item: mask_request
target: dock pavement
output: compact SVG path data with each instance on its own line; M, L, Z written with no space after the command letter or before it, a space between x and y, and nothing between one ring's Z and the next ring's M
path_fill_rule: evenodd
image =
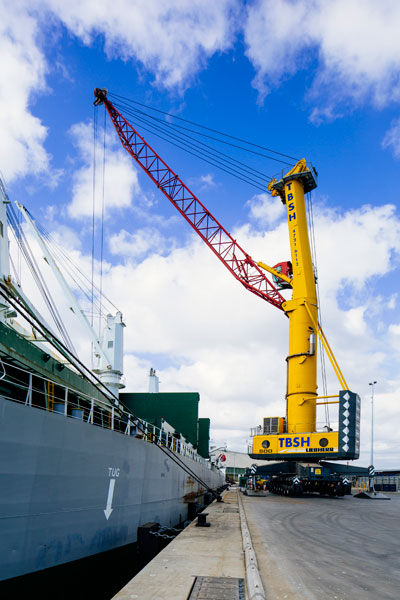
M209 590L214 581L217 587L222 584L226 591L230 586L230 579L234 584L236 579L242 580L244 595L239 594L233 585L231 598L235 600L263 600L254 564L255 557L249 556L246 567L245 558L251 549L244 550L244 542L248 544L249 535L243 538L243 512L238 489L233 489L223 493L223 502L214 501L203 512L207 513L207 521L211 527L197 527L197 518L130 581L120 592L115 595L113 600L187 600L194 589L196 578L225 578L224 582L208 579L206 580ZM203 594L192 596L196 598L213 598L213 595L206 595ZM251 577L250 585L246 580L246 571ZM249 584L253 594L247 593Z
M186 528L115 596L113 600L266 600L384 600L398 600L400 596L400 493L388 493L389 500L373 500L347 496L342 498L311 495L300 498L282 497L267 493L267 497L249 497L232 488L223 495L223 503L214 502L205 509L210 527L205 528L197 527L195 520ZM205 587L199 590L199 582L204 582ZM242 588L238 587L237 579L241 580Z

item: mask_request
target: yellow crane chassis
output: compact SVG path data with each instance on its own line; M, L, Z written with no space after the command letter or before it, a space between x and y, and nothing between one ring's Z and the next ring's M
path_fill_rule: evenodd
M250 455L253 459L276 460L290 460L303 461L320 460L325 458L334 459L350 459L356 457L349 456L349 452L344 452L339 445L339 432L323 432L319 433L283 434L258 435L253 437L253 450Z

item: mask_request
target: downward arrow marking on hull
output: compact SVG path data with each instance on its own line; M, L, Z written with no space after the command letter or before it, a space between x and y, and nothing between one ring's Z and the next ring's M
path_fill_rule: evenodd
M107 501L106 509L104 511L107 520L108 520L113 510L111 507L113 498L115 483L115 479L110 479Z

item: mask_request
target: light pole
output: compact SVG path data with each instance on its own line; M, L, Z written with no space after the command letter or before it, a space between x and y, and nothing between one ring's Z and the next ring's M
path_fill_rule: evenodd
M371 386L371 458L369 472L370 478L369 483L370 491L376 491L374 489L374 476L375 474L373 462L373 445L374 423L374 385L377 384L377 380L369 383L369 386ZM372 490L371 489L371 479L372 481Z

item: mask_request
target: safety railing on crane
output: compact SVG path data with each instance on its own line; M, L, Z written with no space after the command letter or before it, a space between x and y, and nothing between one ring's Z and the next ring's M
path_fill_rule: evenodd
M331 421L329 426L327 425L326 420L322 421L316 421L316 433L321 433L329 431L337 431L339 427L339 421ZM250 436L251 438L255 436L263 435L266 433L261 425L250 429ZM292 433L302 433L307 430L307 427L309 427L309 423L300 423L296 424L296 430ZM286 429L282 432L282 436L287 433Z

